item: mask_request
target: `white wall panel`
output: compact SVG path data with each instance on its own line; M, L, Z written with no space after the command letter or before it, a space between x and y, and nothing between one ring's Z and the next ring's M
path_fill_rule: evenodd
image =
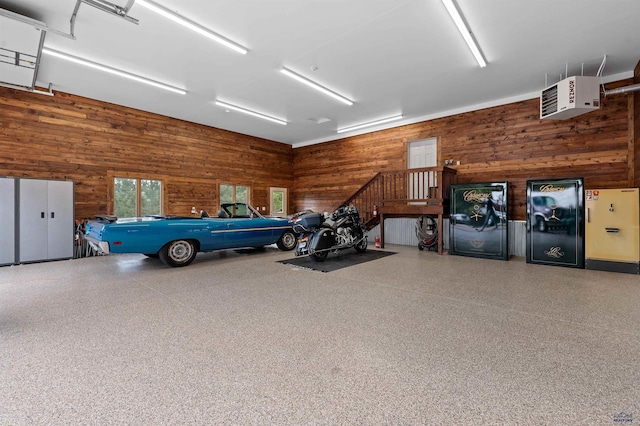
M415 228L417 219L413 218L390 218L385 220L385 244L392 244L412 246L417 246L418 242L416 235ZM522 257L526 256L526 221L509 221L509 255L514 256ZM443 226L444 249L448 251L449 245L449 220L444 218ZM371 244L375 241L375 237L380 235L379 225L368 232L368 240Z

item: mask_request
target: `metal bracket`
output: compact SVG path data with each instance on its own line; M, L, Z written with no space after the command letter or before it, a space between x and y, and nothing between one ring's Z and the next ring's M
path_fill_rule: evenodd
M54 96L54 94L52 90L52 84L50 83L48 87L48 91L44 91L37 89L23 86L15 85L8 83L1 83L0 81L0 87L5 87L17 90L29 92L31 93L45 95L50 96Z
M98 9L124 19L127 21L137 25L140 22L136 19L128 16L128 12L135 3L135 0L129 0L127 4L124 8L105 0L77 0L70 22L70 31L71 37L75 39L75 21L81 3L85 3Z

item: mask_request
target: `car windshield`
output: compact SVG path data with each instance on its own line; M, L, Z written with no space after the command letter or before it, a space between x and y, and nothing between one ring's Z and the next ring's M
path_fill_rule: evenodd
M243 203L227 203L220 206L226 211L229 217L245 217L243 218L252 217L262 217L262 215L258 212L251 206L247 204Z
M538 205L547 207L551 207L557 204L554 198L545 196L543 197L535 197L534 202Z

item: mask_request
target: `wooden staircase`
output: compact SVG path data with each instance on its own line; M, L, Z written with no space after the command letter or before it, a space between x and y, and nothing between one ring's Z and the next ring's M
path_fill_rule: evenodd
M456 170L448 167L431 167L423 168L380 172L375 175L355 193L345 201L342 205L354 205L358 210L361 218L368 231L380 223L380 245L384 249L384 219L392 217L418 217L422 215L432 215L437 216L438 232L438 253L442 255L443 247L443 217L448 216L450 201L450 185L457 182ZM374 216L374 205L377 212Z

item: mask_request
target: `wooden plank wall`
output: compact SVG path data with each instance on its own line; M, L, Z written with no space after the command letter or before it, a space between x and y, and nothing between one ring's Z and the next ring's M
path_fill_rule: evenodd
M7 176L73 180L75 184L75 214L77 218L91 217L96 214L112 213L113 176L162 179L164 186L164 214L188 215L192 207L218 212L218 183L248 184L252 189L252 204L269 207L269 186L293 188L292 149L289 145L222 130L63 93L55 93L54 98L0 87L0 176Z
M492 181L508 181L510 186L510 218L518 220L526 219L526 180L532 178L584 177L586 188L607 188L633 186L635 172L628 167L635 153L629 146L629 95L617 95L602 99L601 109L569 120L540 120L538 98L361 135L321 144L294 149L295 210L312 209L318 211L328 211L336 207L354 193L378 171L407 168L407 142L434 137L438 138L438 165L444 165L444 159L452 159L458 174L458 182L465 183ZM607 89L632 84L631 79L608 85Z
M640 187L640 92L635 92L629 96L632 103L632 114L630 114L632 121L632 125L630 125L631 130L633 131L632 136L634 147L634 154L635 158L634 165L634 187ZM640 84L640 60L635 68L633 83L636 84Z
M217 212L218 183L235 183L251 185L253 205L268 206L269 186L290 187L290 212L310 208L317 211L331 210L354 193L377 172L407 168L407 142L433 137L439 138L439 165L449 158L461 163L457 168L459 182L509 181L512 195L510 216L522 220L525 216L525 183L528 178L583 176L587 187L618 187L638 185L640 176L638 132L638 95L618 95L603 99L601 110L568 120L540 120L538 98L291 150L289 145L278 143L62 93L49 97L0 88L0 175L73 180L76 184L76 217L88 217L100 213L111 213L112 176L162 179L164 183L165 214L188 214L192 207ZM611 88L633 84L632 79L607 86Z

